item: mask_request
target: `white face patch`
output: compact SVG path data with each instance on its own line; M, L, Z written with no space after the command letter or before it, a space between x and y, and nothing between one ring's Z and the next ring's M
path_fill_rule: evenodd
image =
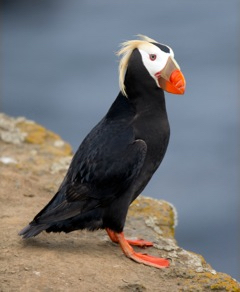
M156 75L158 73L162 71L166 64L170 56L173 58L174 54L171 48L169 47L170 52L165 52L155 45L150 43L146 43L139 46L138 49L142 57L142 60L144 65L148 71L149 73L156 82L159 87L158 79Z

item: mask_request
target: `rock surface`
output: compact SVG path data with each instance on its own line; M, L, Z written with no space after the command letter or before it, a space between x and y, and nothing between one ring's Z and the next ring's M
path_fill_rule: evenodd
M132 205L129 211L125 232L128 237L142 237L155 243L153 247L148 249L149 254L157 255L171 259L171 266L167 269L157 269L135 263L125 257L118 246L110 242L104 231L89 232L85 231L77 231L67 234L49 234L43 233L34 239L22 240L17 234L51 198L61 182L71 160L72 152L70 145L62 140L59 136L47 130L41 126L24 118L12 118L0 113L0 220L1 232L0 291L164 291L240 291L240 284L226 274L217 272L205 261L203 257L180 248L174 238L174 227L176 223L176 212L173 206L165 201L157 200L141 196Z

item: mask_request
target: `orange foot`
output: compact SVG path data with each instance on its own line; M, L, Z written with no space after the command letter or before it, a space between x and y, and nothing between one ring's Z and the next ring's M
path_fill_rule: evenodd
M142 248L149 247L153 246L153 243L148 241L146 241L142 239L133 240L129 239L125 239L130 245L137 246ZM115 232L108 228L106 228L106 230L111 240L115 243L119 243L119 241L116 235L116 232Z
M154 245L150 242L142 240L129 240L125 239L123 232L119 233L113 231L107 228L106 229L106 230L111 240L116 243L119 243L124 254L129 258L139 263L140 263L158 268L164 268L169 267L169 262L167 259L154 257L146 254L136 253L130 245L136 245L142 247L146 247Z

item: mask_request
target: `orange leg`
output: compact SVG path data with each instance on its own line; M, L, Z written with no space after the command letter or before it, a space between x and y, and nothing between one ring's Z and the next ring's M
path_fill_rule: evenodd
M169 262L167 259L154 257L146 254L136 253L125 238L123 232L119 233L113 231L109 229L106 229L109 236L114 242L118 242L124 254L129 258L139 263L140 263L158 268L164 268L169 266Z
M106 233L107 231L108 235L112 241L112 242L117 243L118 243L118 239L115 234L115 232L108 228L106 228Z

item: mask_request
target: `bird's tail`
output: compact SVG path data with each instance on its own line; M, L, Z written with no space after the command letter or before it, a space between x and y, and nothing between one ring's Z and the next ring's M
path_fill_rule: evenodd
M49 225L45 224L37 224L31 223L24 228L18 233L23 238L28 238L33 237L37 235L48 228L49 228Z

